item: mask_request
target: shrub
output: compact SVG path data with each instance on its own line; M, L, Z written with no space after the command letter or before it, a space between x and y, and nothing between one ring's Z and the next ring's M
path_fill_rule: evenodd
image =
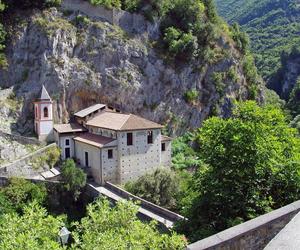
M164 37L164 41L170 55L170 56L175 58L187 60L191 58L194 54L196 49L197 49L197 38L190 33L185 33L179 30L174 27L170 27L165 30Z
M61 5L61 0L45 0L45 3L46 7L57 7Z
M196 102L198 98L199 94L197 90L195 89L191 89L184 93L184 100L188 103L192 104Z
M10 180L9 185L0 190L2 191L1 192L6 198L13 206L15 210L20 212L26 204L28 204L34 201L35 201L40 204L43 204L46 198L47 194L47 192L46 187L42 184L35 184L23 179L14 178Z
M122 5L124 10L131 12L135 12L140 8L141 0L125 0L123 1L123 5Z
M154 171L153 173L147 174L141 177L136 181L127 183L125 186L125 189L134 194L140 197L156 204L164 207L168 209L174 209L176 206L176 197L179 193L179 187L178 185L179 181L178 177L175 173L170 170L161 168Z
M89 0L91 4L92 4L96 6L100 5L105 7L109 9L115 8L117 9L121 9L121 0Z

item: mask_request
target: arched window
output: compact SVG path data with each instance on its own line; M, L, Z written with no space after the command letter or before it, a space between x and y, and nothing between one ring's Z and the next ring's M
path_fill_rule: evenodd
M46 106L43 111L44 111L44 117L47 118L48 118L49 114L48 113L48 108Z

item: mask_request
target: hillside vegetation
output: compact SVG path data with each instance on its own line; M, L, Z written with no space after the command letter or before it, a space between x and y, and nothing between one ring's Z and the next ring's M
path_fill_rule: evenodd
M242 28L250 37L252 50L255 55L257 66L264 79L269 81L272 75L277 72L280 66L280 56L283 51L290 51L293 46L300 43L300 38L299 34L300 30L300 5L298 0L262 0L258 1L252 0L216 0L219 13L230 23L238 22L242 27Z

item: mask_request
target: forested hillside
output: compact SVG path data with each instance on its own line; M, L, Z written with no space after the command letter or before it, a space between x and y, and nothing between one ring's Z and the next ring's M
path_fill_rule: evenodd
M265 80L269 81L272 75L276 73L280 66L280 56L283 51L290 51L293 46L300 43L300 2L297 0L262 0L258 1L252 0L216 0L219 13L230 23L238 22L242 27L243 31L247 32L250 37L252 50L255 55L258 68Z

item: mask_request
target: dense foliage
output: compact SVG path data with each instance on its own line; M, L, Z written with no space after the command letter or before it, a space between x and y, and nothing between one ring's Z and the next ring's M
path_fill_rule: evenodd
M172 165L173 169L178 170L192 170L196 169L200 166L202 162L197 153L194 149L193 146L194 134L192 133L186 133L185 135L177 138L172 142Z
M34 184L25 180L21 179L14 178L10 180L10 184L5 187L0 189L0 215L12 211L21 212L24 206L28 205L34 201L39 204L43 204L45 202L47 194L46 187L42 184Z
M238 22L242 27L243 31L247 32L251 39L252 50L255 56L260 72L266 80L269 80L272 75L277 71L280 66L280 56L283 51L289 51L295 44L299 44L300 40L299 34L300 26L300 7L296 0L281 0L277 1L271 0L263 0L259 1L251 0L216 0L219 12L230 23Z
M0 188L0 249L14 250L17 249L28 249L32 250L45 249L53 250L64 249L100 249L116 249L184 249L186 243L183 237L175 233L165 234L161 233L158 229L156 223L152 222L148 224L141 221L137 218L138 207L131 202L120 202L114 207L106 200L99 200L94 203L89 205L87 209L87 214L78 221L69 224L67 216L62 215L52 214L43 207L44 201L47 194L45 186L36 184L20 179L12 179L7 186ZM73 241L63 248L58 240L59 232L63 226L67 226L71 232Z
M181 228L194 240L219 231L236 224L285 205L300 198L300 142L297 131L289 127L281 110L271 106L259 107L253 102L247 102L242 104L238 104L233 113L233 117L226 119L214 117L206 121L196 136L199 147L199 155L206 165L202 165L194 177L193 189L197 194L193 193L193 199L190 208L186 210L190 221Z
M115 207L111 207L107 200L98 200L93 204L89 205L87 211L87 216L82 219L81 222L76 224L77 225L76 230L73 236L76 240L74 245L80 249L90 250L97 249L101 246L101 249L168 249L173 250L180 249L184 249L185 243L183 237L173 233L171 235L165 234L161 234L156 228L156 223L153 221L148 224L141 222L137 217L138 207L130 202L118 202Z
M180 189L179 185L179 177L175 173L170 170L164 168L156 169L153 173L146 174L140 178L136 181L126 183L125 188L130 192L146 200L168 209L176 209L176 200L178 197Z
M75 200L79 197L80 193L80 191L86 184L86 179L87 177L83 170L77 167L73 159L67 159L62 165L61 170L61 174L65 183L64 185L67 191L69 191L74 196Z
M35 202L30 204L23 207L23 211L22 215L15 213L8 213L4 215L0 218L0 249L12 250L19 249L23 249L38 250L43 249L54 250L63 249L60 245L58 238L58 233L61 228L64 224L64 217L54 217L48 214L47 211Z

